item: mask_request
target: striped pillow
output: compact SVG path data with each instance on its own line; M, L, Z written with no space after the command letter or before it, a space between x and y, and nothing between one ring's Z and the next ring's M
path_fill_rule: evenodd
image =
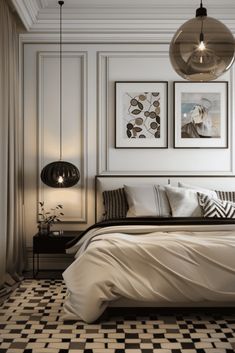
M203 215L206 219L207 217L211 218L235 218L235 203L233 203L229 201L223 201L209 196L204 194L198 193L198 198L199 204L201 207Z
M218 198L224 201L230 201L235 203L235 191L217 191L216 189L216 193L218 197Z
M140 184L138 185L124 185L124 189L127 197L127 201L129 206L129 211L128 209L127 217L170 217L171 215L170 205L164 187L159 185L147 184Z
M104 191L103 194L103 198L104 210L105 210L103 219L106 220L112 219L125 218L128 210L128 205L125 193L124 188L119 188L119 189Z

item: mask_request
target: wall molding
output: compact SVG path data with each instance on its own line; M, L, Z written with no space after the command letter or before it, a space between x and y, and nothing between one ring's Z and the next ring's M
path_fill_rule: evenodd
M77 58L81 60L80 73L81 71L81 104L82 102L81 111L81 131L78 132L81 143L81 153L79 166L81 178L79 184L72 188L81 189L81 214L76 217L66 217L66 213L63 218L63 222L73 222L86 223L88 218L88 201L87 178L88 150L87 152L87 107L88 103L87 84L87 52L67 52L63 51L63 58ZM40 180L40 172L47 162L44 159L44 148L45 144L44 139L43 130L45 118L43 112L44 103L43 98L43 70L44 60L47 58L59 58L59 53L55 51L44 51L42 52L38 52L38 106L37 113L38 125L38 149L37 153L38 157L38 200L44 200L48 189ZM63 204L63 200L59 201Z
M113 173L110 169L109 162L109 134L110 118L108 113L109 111L109 104L110 100L109 95L110 93L108 88L109 80L109 65L110 59L115 58L150 58L154 57L158 58L161 57L165 58L168 57L168 50L158 50L156 55L156 51L148 51L144 52L130 51L125 52L121 51L98 52L98 95L98 124L98 147L99 151L98 170L98 174L102 175L107 173L108 174ZM140 171L128 171L128 174L132 174L135 173L140 174ZM119 172L123 175L123 170ZM151 172L156 174L156 171Z
M126 1L104 0L78 0L74 1L70 0L65 3L63 14L63 31L78 33L82 32L93 33L97 32L101 35L104 33L127 33L134 32L140 34L144 32L166 32L170 30L172 34L179 25L190 18L194 17L195 11L199 4L192 0L179 0L176 5L175 0L157 0L146 0L143 4L143 0L135 0L134 6ZM13 4L26 27L31 32L58 32L58 8L57 3L46 0L12 0ZM235 5L233 0L207 0L206 5L209 16L217 18L225 23L233 31L235 31L235 25L234 21L235 11Z
M76 28L72 25L73 21L68 21L69 28L63 30L63 42L72 43L129 43L127 44L134 43L144 44L153 43L170 43L171 40L175 32L186 19L182 20L179 20L175 19L151 20L143 20L131 21L127 20L111 21L100 21L101 23L94 21L85 23L79 22ZM58 23L54 28L51 21L46 28L45 22L44 24L36 30L20 34L21 40L25 43L59 43ZM233 33L235 36L235 23L233 18L232 20L223 21Z
M129 171L121 170L111 170L109 163L109 156L110 150L109 135L110 117L109 112L110 96L109 67L111 58L150 58L154 57L159 58L169 58L167 47L165 50L160 49L152 52L147 51L143 52L129 51L125 52L121 51L98 52L98 94L97 92L98 100L98 126L99 130L98 139L98 156L99 156L97 173L100 175L111 175L115 174L132 175L155 175L157 170L127 170ZM230 69L229 102L228 109L229 125L228 123L229 139L230 166L229 170L223 171L214 170L208 171L188 171L187 168L182 168L179 174L194 175L214 175L214 174L223 176L226 175L233 175L235 172L235 158L233 137L235 128L232 117L235 107L233 99L233 95L235 91L235 81L234 83L235 70L234 66ZM174 170L163 170L158 171L158 175L171 175L176 174ZM169 140L171 140L170 129L168 132ZM167 119L171 119L170 113ZM170 128L170 124L168 124L168 129ZM169 98L167 103L170 104Z
M38 2L34 0L11 0L13 5L17 12L26 29L29 31L33 26L33 25L37 23L37 17L39 10Z

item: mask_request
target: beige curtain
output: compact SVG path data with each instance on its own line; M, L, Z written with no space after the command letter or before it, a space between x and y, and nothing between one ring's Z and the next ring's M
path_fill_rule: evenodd
M0 0L0 295L4 294L9 291L14 283L20 280L24 265L24 248L22 218L22 210L23 208L22 195L22 123L20 119L19 108L19 78L18 41L17 22L9 7L7 0Z

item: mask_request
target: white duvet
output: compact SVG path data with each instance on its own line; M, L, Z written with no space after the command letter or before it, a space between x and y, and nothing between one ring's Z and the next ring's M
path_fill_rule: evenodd
M218 226L213 226L213 231L212 226L202 227L190 227L191 231L186 231L184 227L134 226L115 226L104 228L96 228L91 230L69 251L76 253L75 260L66 270L63 275L68 291L68 295L64 307L66 314L71 318L81 319L87 322L94 322L104 311L110 302L122 298L145 302L152 302L154 307L159 302L164 302L166 307L169 303L176 303L187 302L192 303L208 301L217 302L235 302L235 226L229 224L224 231Z

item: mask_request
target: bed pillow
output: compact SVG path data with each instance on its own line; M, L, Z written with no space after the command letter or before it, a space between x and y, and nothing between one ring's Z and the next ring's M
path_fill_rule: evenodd
M150 185L138 185L132 186L128 185L124 185L124 189L126 194L129 208L127 215L127 217L170 217L170 207L165 191L164 187L160 186Z
M234 202L235 204L235 191L221 191L217 190L215 191L219 199L224 200L222 201L227 201Z
M125 218L128 210L128 205L125 193L124 188L119 188L119 189L103 191L103 199L104 209L105 211L103 217L104 220L123 218Z
M198 197L199 203L201 207L203 215L206 219L207 217L211 218L235 218L235 203L228 201L223 201L217 198L214 198L204 194L198 193Z
M159 217L172 217L170 204L166 193L165 186L159 185L155 185L156 198L156 202L158 206Z
M199 203L197 194L198 190L196 189L191 189L180 187L165 186L165 188L169 202L171 207L172 215L174 217L202 217L202 212ZM204 189L203 193L216 198L216 192L209 190Z
M216 191L205 188L202 188L202 187L189 184L185 183L178 182L178 186L182 188L188 189L195 190L200 193L210 194L211 196L215 196L215 197L217 196Z

